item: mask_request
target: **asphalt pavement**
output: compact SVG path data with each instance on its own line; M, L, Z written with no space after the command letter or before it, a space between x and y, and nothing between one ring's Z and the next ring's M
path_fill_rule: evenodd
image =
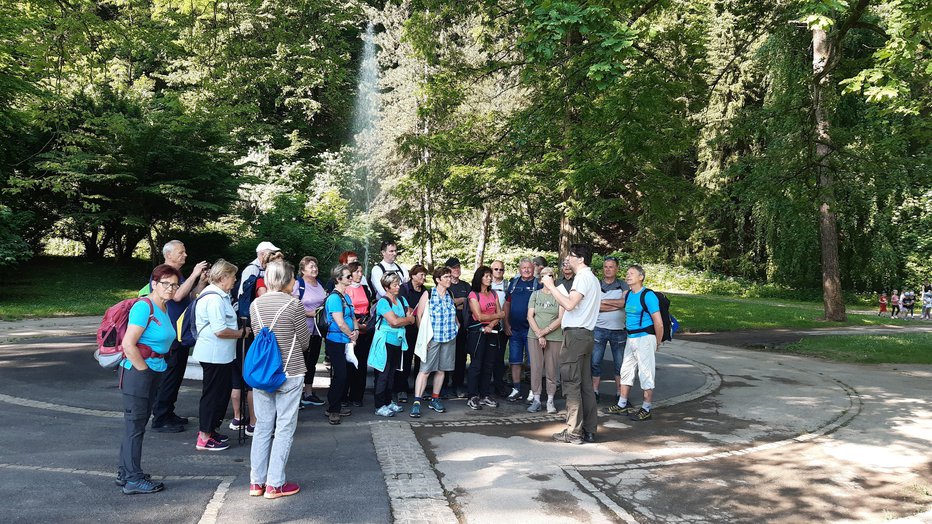
M447 400L448 412L411 419L406 411L389 420L373 415L370 398L339 426L329 426L319 406L302 410L287 470L288 479L303 486L299 495L272 501L248 496L249 442L222 452L195 451L195 425L179 434L146 433L143 456L144 470L165 481L166 491L154 495L124 496L113 483L122 424L121 403L115 374L101 369L91 357L95 340L86 334L94 320L38 321L26 326L0 322L0 406L6 423L0 427L0 495L7 505L4 521L23 522L143 520L149 522L668 522L871 522L898 519L932 523L932 403L932 366L857 366L687 341L666 343L659 355L653 420L637 423L606 412L614 390L614 378L604 375L599 430L594 444L575 445L554 443L549 435L563 428L563 414L527 413L525 402L502 402L498 408L472 412L462 400ZM176 411L195 419L201 382L185 380ZM327 370L321 365L317 376L325 384ZM611 375L610 359L602 367Z

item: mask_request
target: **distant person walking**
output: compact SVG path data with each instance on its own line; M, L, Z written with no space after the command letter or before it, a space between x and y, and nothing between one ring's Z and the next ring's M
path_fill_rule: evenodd
M304 356L310 337L304 308L298 300L291 296L295 282L293 265L283 261L276 261L268 264L265 276L268 292L255 300L250 307L252 330L257 333L266 326L274 333L278 342L286 380L276 391L271 393L257 389L253 392L257 421L250 453L250 495L273 499L298 493L301 489L296 483L286 482L285 468L289 457L307 370Z
M887 313L888 309L887 307L888 303L887 293L881 293L879 299L879 311L877 317Z
M900 309L900 296L898 290L894 289L890 297L891 313L891 319L895 319L899 317Z
M659 350L663 337L663 326L658 297L654 292L644 288L645 272L640 265L632 265L627 270L626 281L630 289L625 298L626 325L628 334L624 358L621 370L621 391L617 404L619 413L628 413L631 420L642 421L651 419L651 405L655 380L655 353ZM635 369L638 373L638 378L644 395L641 408L637 410L630 406L628 399L634 378Z
M922 297L922 319L927 320L932 319L932 290L928 291L924 291Z
M591 252L588 246L580 244L570 245L570 252L564 263L575 275L568 294L564 294L554 282L552 275L543 276L541 281L544 286L565 310L562 322L565 344L560 356L561 382L566 401L567 411L566 429L553 435L555 441L576 444L594 442L598 421L596 398L592 387L591 366L591 356L594 344L594 334L602 295L599 281L589 267L591 260Z
M150 281L151 291L150 295L134 304L129 313L128 326L121 344L125 358L121 364L119 385L122 395L124 418L124 431L120 449L117 482L124 494L145 494L158 492L164 489L163 482L154 482L143 472L141 464L143 438L158 386L167 367L165 357L176 338L176 332L167 311L167 304L180 286L181 272L169 265L163 264L153 270Z
M916 299L914 291L904 291L901 297L901 302L902 310L904 314L904 319L913 319Z

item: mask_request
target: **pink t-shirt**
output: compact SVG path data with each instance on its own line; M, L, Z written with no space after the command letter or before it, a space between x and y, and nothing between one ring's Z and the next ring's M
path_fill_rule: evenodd
M481 313L488 315L495 314L496 312L496 307L498 303L498 297L495 292L491 292L482 294L478 294L475 292L471 292L468 296L470 300L474 299L478 301ZM482 322L483 326L489 324L487 320L486 322Z
M354 313L357 315L366 315L369 311L369 302L367 297L365 288L361 285L356 286L351 285L346 287L346 294L349 295L354 307Z

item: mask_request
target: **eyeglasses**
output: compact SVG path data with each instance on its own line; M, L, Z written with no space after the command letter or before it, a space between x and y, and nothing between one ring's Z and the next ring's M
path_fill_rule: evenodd
M341 279L346 279L351 278L351 274L346 274L341 276Z
M164 289L169 290L175 290L179 288L180 288L180 284L166 281L159 281L158 284L161 285Z
M492 272L493 271L499 272L504 271L504 268L492 268Z
M607 256L602 260L607 261L611 261L618 262L618 258L614 256Z

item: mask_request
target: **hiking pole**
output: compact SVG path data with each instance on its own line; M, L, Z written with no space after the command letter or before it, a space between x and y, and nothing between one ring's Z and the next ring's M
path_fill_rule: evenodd
M237 340L237 352L239 364L237 371L240 375L240 379L242 386L239 402L240 406L240 423L238 431L238 442L243 445L246 440L246 426L250 419L247 413L247 393L245 381L243 379L243 368L246 349L246 338L244 337ZM245 419L246 423L242 423Z

